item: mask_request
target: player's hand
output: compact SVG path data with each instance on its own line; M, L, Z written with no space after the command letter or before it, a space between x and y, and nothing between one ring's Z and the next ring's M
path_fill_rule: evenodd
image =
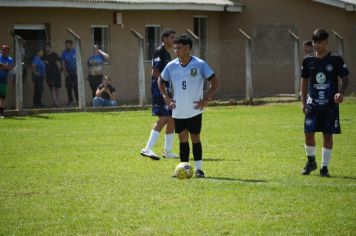
M174 109L176 107L175 102L173 99L168 96L163 96L165 103L172 109Z
M303 113L305 114L306 112L306 107L303 103L301 107Z
M336 102L338 104L343 102L343 94L341 93L336 93L334 97L335 104Z
M196 101L193 103L197 105L194 106L195 109L203 110L203 109L208 103L208 101L204 99L200 99L202 100Z

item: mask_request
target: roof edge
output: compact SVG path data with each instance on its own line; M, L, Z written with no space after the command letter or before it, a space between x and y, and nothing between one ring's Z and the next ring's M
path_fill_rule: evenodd
M30 1L18 0L2 0L0 3L0 7L21 7L56 8L70 8L93 9L120 10L161 10L159 11L168 10L185 10L208 11L221 11L242 12L243 4L227 5L200 4L195 4L163 3L142 3L138 4L134 3L102 3L98 2L94 3L75 2L71 2L47 0L34 0Z

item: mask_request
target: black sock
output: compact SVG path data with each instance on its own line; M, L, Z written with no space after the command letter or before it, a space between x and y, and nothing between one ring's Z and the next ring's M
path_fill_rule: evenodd
M181 162L189 162L189 155L190 151L189 144L188 142L184 143L180 143L180 158Z
M193 143L193 156L195 161L203 160L202 159L202 147L201 142L197 143Z
M315 162L315 156L307 156L309 162Z
M4 111L4 108L0 107L0 115L3 115Z

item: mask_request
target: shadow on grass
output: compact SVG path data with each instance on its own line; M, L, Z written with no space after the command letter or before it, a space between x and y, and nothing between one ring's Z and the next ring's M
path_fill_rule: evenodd
M237 181L249 183L264 183L268 181L256 179L241 179L237 178L221 177L205 177L205 179L221 180L226 181Z
M29 117L36 118L46 119L50 119L50 117L46 115L40 114L32 114L30 115L29 116Z
M352 180L356 180L356 177L350 176L337 176L331 175L331 178L346 179Z
M224 159L216 158L204 158L203 161L211 162L222 161L226 161Z

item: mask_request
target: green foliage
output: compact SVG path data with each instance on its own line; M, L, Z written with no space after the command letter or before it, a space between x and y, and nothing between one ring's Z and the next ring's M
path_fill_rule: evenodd
M353 235L356 231L356 151L356 101L350 101L341 105L341 118L342 134L335 136L330 171L332 178L321 178L317 170L309 176L301 176L300 171L305 162L303 124L303 116L298 103L272 104L261 106L239 106L209 107L203 115L202 141L204 162L203 167L207 178L183 180L170 177L178 160L168 160L152 161L139 155L146 142L155 118L150 116L150 111L95 113L42 114L33 116L0 119L1 138L0 149L0 235L222 235L310 235ZM322 134L317 134L317 161L319 166L321 156ZM155 148L156 153L161 153L164 139L162 134ZM178 138L175 136L175 153L179 152Z

